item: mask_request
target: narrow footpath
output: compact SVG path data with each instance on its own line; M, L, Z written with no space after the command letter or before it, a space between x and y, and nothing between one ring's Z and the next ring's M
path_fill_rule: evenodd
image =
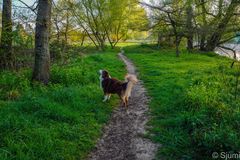
M131 96L129 100L128 113L125 108L121 106L116 108L113 112L109 123L105 126L103 136L99 140L97 144L95 149L91 152L89 156L89 160L150 160L154 159L157 149L157 145L153 143L148 139L144 138L144 134L146 133L145 126L149 119L148 112L148 103L149 101L146 95L146 90L143 86L140 80L133 88ZM125 63L128 73L137 75L135 67L131 61L125 56L121 53L119 53L119 58Z

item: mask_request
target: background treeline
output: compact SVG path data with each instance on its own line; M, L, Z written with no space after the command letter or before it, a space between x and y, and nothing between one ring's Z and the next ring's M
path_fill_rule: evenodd
M108 1L96 0L70 0L66 1L62 0L55 1L47 0L39 0L30 5L20 0L14 3L10 0L2 0L2 21L0 65L1 70L10 69L18 69L27 66L34 66L32 79L46 83L48 83L50 66L50 59L53 60L60 59L64 65L71 53L78 53L88 47L95 47L99 50L105 50L107 45L110 45L113 49L119 41L124 41L131 38L142 37L146 37L146 33L149 21L148 22L146 11L141 7L137 1L133 0L126 0L120 1L114 0ZM75 52L72 51L73 48Z
M176 46L176 52L179 56L179 46L182 40L186 41L186 46L188 50L197 49L203 51L213 51L217 47L222 47L231 51L231 48L227 48L222 45L223 44L230 41L239 36L238 32L240 31L240 15L239 9L240 2L237 0L158 0L151 3L142 2L143 5L148 7L152 11L150 16L153 23L153 31L158 38L158 43L159 45L168 43L171 46Z
M190 51L197 49L203 51L213 51L217 46L234 53L234 58L236 58L236 52L231 48L225 47L224 43L235 40L233 39L239 36L240 25L239 10L239 0L159 0L150 2L133 0L124 0L120 1L116 0L59 0L57 1L43 1L45 6L49 2L50 11L46 19L50 23L47 30L48 38L51 45L50 50L52 58L61 58L63 62L70 54L66 54L70 44L81 47L78 51L88 46L94 46L99 50L104 50L108 44L113 49L119 41L125 41L131 39L138 39L150 41L157 41L158 46L171 46L176 48L176 55L179 56L180 52L179 46L185 47ZM12 4L11 0L2 0L2 23L0 65L2 69L7 68L18 68L22 66L33 65L33 60L31 60L29 54L34 54L33 50L36 45L36 34L35 26L37 29L36 19L40 10L40 1L36 1L30 5L21 0L16 3Z

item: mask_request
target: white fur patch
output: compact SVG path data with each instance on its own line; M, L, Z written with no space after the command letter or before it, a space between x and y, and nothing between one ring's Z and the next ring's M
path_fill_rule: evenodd
M108 95L108 100L110 100L111 96L111 94Z
M102 70L99 70L100 76L99 75L100 84L100 88L104 88L102 86L103 77L102 79Z
M106 102L108 99L108 95L105 95L104 98L103 102Z

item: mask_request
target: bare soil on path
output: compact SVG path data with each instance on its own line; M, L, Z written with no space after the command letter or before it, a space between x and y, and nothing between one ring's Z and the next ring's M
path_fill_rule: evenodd
M97 144L95 149L89 154L89 160L150 160L154 159L157 149L157 145L152 142L148 139L144 138L144 134L146 133L146 124L149 118L148 113L148 105L149 99L146 95L146 91L141 81L139 81L133 88L131 96L129 100L128 113L124 107L120 106L113 111L111 118L109 122L105 127L103 131L103 136L99 140ZM138 75L135 68L131 61L126 58L122 53L119 53L119 58L125 63L128 73Z

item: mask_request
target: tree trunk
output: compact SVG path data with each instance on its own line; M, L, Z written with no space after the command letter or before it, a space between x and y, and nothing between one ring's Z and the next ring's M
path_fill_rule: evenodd
M81 40L81 46L83 46L85 38L86 36L84 31L83 36Z
M177 39L175 39L176 49L176 56L179 57L180 55L179 46L181 41L181 37L179 36L174 37Z
M12 0L3 0L3 4L2 19L2 27L1 44L0 61L0 65L1 69L11 69L13 68L13 64L14 58L12 51L12 14Z
M194 35L193 26L193 9L191 5L191 1L188 1L188 5L186 9L187 19L186 25L187 29L187 47L188 51L194 50L193 49L193 33Z
M188 51L192 51L193 49L193 36L189 36L187 39L187 49Z
M54 17L54 23L56 28L57 36L57 41L59 44L60 40L60 30L58 24L58 19L57 15L55 19Z
M105 49L105 40L99 39L100 43L99 44L99 48L97 48L101 51L104 51Z
M49 80L50 64L49 42L49 37L51 14L51 10L52 0L39 0L38 6L38 10L36 24L35 43L35 62L32 79L38 81L43 82L41 83L47 84Z
M236 8L238 4L237 0L232 0L231 3L228 8L225 15L220 21L217 28L215 30L208 40L207 43L206 47L207 51L213 51L218 44L221 39L223 34L225 31L227 27L227 25L234 14L235 8Z
M67 13L65 14L67 14L66 21L65 34L64 32L65 41L65 45L67 45L68 41L68 37L69 23L69 12L67 9Z
M162 39L161 32L158 32L158 39L157 44L158 50L161 46L160 45L162 41Z
M205 0L201 0L201 10L202 14L201 18L202 20L202 24L200 30L200 45L199 49L202 51L206 51L206 35L208 34L208 30L206 17L207 11L205 5L206 4Z
M200 41L200 49L201 51L205 51L206 50L205 45L206 37L205 39L205 34L203 34L199 37L201 38Z

